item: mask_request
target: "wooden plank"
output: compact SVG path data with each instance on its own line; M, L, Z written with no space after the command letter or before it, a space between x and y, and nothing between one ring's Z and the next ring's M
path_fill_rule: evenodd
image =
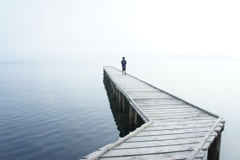
M132 91L137 92L149 92L154 91L152 92L157 91L156 89L152 88L141 88L135 87L137 88L121 88L124 89L125 92L134 92Z
M163 113L155 112L150 112L146 113L147 116L154 117L170 117L183 116L196 115L194 116L199 115L206 115L202 112L197 111L191 112L169 112L171 111Z
M182 160L186 158L191 152L192 151L185 151L183 152L168 153L160 154L143 155L142 155L123 157L114 157L100 158L100 160L134 160L132 159L139 160L174 160L172 159L177 160ZM204 156L204 153L202 152L200 153L195 157L200 158Z
M184 107L185 108L181 107L180 108L176 107L175 108L173 107L163 107L165 108L161 107L145 108L138 107L143 111L145 112L143 113L149 113L153 112L160 113L175 112L192 112L196 111L201 112L201 111L195 109Z
M179 139L194 138L201 137L205 136L206 132L201 132L199 133L193 133L181 134L167 135L151 136L141 136L137 137L135 136L127 140L126 142L135 142L140 141L138 142L143 141L151 141L164 140Z
M183 129L167 130L150 131L148 131L146 130L141 132L136 135L137 136L147 136L162 135L180 134L181 133L185 134L186 133L193 133L206 132L210 129L207 127L203 128L197 128Z
M144 130L140 133L137 135L135 136L143 136L150 135L148 136L157 135L173 134L182 133L191 133L204 132L208 131L210 127L204 126L206 127L196 128L178 129L162 130ZM219 126L219 127L214 128L214 131L218 132L221 131L222 127L223 126Z
M140 148L127 149L117 150L112 150L101 156L102 157L111 157L128 156L135 156L139 155L156 154L161 153L178 152L187 151L191 151L195 148L196 144L188 144L186 145L180 145L170 146L158 147Z
M173 97L169 95L162 92L156 91L150 91L152 92L146 91L140 91L142 92L137 91L133 92L135 91L128 91L128 93L127 91L128 95L134 99L135 96L137 99L142 98L171 98Z
M146 107L144 108L155 107L170 107L172 106L175 107L173 106L178 107L180 108L181 107L185 107L194 108L192 106L185 103L186 104L161 104L155 103L157 104L138 104L139 107L144 107L142 108Z
M159 121L154 121L154 123L150 126L148 127L152 127L165 126L172 126L181 125L185 125L190 124L188 125L195 124L202 124L213 123L218 119L212 118L210 120L206 119L198 119L194 121L173 121L167 122L161 123L163 122L159 123L157 122Z
M148 85L141 83L140 83L136 85L133 83L138 83L136 82L129 82L129 81L125 83L120 84L122 83L118 83L119 86L124 90L128 92L129 90L129 92L132 91L130 92L137 91L145 91L143 92L152 91L156 91L156 89L148 86ZM128 84L126 86L126 83L130 83Z
M144 130L142 131L147 131L162 130L177 129L181 129L196 128L207 128L205 127L211 128L211 126L215 123L201 123L199 124L184 124L172 125L168 125L154 126L152 125L147 128ZM219 127L223 127L223 124L219 124Z
M176 108L178 109L161 109L163 110L159 109L161 110L157 109L148 110L144 109L141 110L145 112L143 113L152 114L161 114L176 113L197 113L202 112L202 113L204 112L195 109L191 109L190 107L190 109L186 109L182 108L183 109Z
M176 125L172 124L172 125L168 123L167 125L154 125L154 124L150 126L141 132L149 131L153 131L168 130L185 129L189 129L193 128L191 129L198 128L206 128L206 127L210 128L212 127L214 123L213 122L211 123L207 123L207 121L204 125L204 123L186 124L183 123L175 124ZM221 123L219 123L215 130L216 131L221 131L224 125Z
M118 84L122 89L131 91L138 90L148 90L146 91L150 90L154 90L148 86L149 85L138 83L140 84L134 85L136 84L132 84L135 83L137 82L132 82L132 83L131 85L130 82L126 82L130 84L128 84L129 85L123 84L118 83Z
M148 147L163 146L167 146L183 144L195 144L199 142L202 138L203 137L199 137L197 138L180 139L168 140L151 141L135 142L125 142L115 148L115 149L119 149L136 148L144 148ZM210 136L208 140L208 142L212 142L214 140L215 136Z
M157 120L162 120L169 119L167 120L176 119L182 119L180 118L184 119L195 118L200 118L205 117L209 118L209 115L202 113L198 113L200 114L196 114L192 115L193 114L187 115L176 115L176 117L173 113L173 115L164 115L160 116L154 115L149 116L152 118L150 119Z
M160 91L154 88L151 88L155 91L149 91L143 92L150 95L155 95L158 94L156 95L161 94L167 94L165 93ZM140 93L140 94L144 91L128 91L128 93L129 95L134 94L132 95L136 94Z
M160 99L165 100L173 98L166 95L152 97L148 97L140 95L138 96L130 96L134 101L137 100L145 100L156 99Z
M151 110L155 108L160 110L165 109L175 109L179 108L179 109L183 108L192 109L190 108L194 109L196 109L188 105L182 104L161 104L151 105L147 104L143 105L139 104L137 105L141 108L144 109L148 110L147 109Z
M158 101L156 102L148 100L149 101L144 101L141 99L143 101L139 102L134 102L140 106L141 105L154 105L152 104L157 105L166 105L164 106L169 105L174 105L179 106L177 105L181 106L179 105L185 105L185 103L180 101Z
M193 111L197 112L195 111L202 112L200 111L195 109L184 107L185 108L181 107L180 108L176 107L175 108L173 107L166 107L162 108L162 107L157 108L159 107L147 108L141 108L140 106L140 109L144 111L146 113L152 113L150 112L161 113L176 112L195 112Z
M207 116L208 117L194 117L184 118L180 118L166 119L156 118L152 118L152 120L155 120L153 121L161 123L166 122L181 122L179 121L186 122L194 121L203 120L214 120L215 118Z
M177 102L183 104L181 103L185 104L187 103L184 103L181 101L177 99L173 98L150 98L148 99L136 99L135 102L141 104L142 103L146 104L148 103L152 104L150 103L155 104L161 104L163 102L167 103L167 102L171 104L171 102Z
M141 149L152 150L152 148L159 148L157 147L161 148L159 147L165 148L170 147L174 148L180 146L192 145L197 146L198 143L196 142L194 143L182 143L176 144L176 143L173 145L161 145L157 146L159 145L149 146L136 147L122 148L115 148L112 150L116 150L120 151L130 149ZM201 149L203 150L207 150L212 142L214 138L212 138L208 141L204 142L204 143ZM145 142L137 142L141 145L141 144ZM127 144L129 144L128 142ZM163 153L165 153L164 151Z
M213 130L218 133L222 131L222 127L217 127Z
M168 111L173 112L178 112L187 111L185 112L197 111L202 112L198 110L190 107L170 107L166 106L168 107L159 107L145 108L139 107L143 110L145 110L143 111L147 113L150 112L155 112L159 113L170 112Z
M150 92L134 92L136 93L129 91L127 92L129 96L133 99L170 99L174 97L168 95L168 94L158 92L157 94L153 92L153 94Z
M155 102L153 103L165 101L167 102L171 101L169 102L174 101L182 102L182 101L177 99L173 97L165 98L160 98L162 97L158 98L149 97L149 98L140 99L136 99L136 102Z

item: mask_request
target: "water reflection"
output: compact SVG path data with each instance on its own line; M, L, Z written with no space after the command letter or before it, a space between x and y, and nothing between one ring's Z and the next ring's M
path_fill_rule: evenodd
M132 112L133 114L135 111L128 101L125 97L122 99L118 99L116 95L114 94L110 84L106 77L105 76L103 81L107 94L111 110L115 121L118 129L120 133L119 134L120 137L123 137L130 133L129 132L133 131L137 128L141 126L144 122L141 117L137 114L136 113L136 117L132 116Z

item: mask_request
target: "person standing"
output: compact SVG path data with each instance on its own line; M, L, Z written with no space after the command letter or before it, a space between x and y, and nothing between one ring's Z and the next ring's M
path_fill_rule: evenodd
M122 62L121 60L122 68L122 74L125 75L126 75L126 67L127 61L126 63L125 57L122 57Z

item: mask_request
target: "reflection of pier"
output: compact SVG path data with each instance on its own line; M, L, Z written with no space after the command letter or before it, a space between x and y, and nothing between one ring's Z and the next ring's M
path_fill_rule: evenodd
M157 88L130 75L123 76L120 71L112 67L104 67L104 72L105 82L109 84L107 90L111 90L112 94L108 93L109 97L116 97L118 102L118 110L125 111L128 106L129 113L125 116L121 114L116 114L114 109L112 109L119 129L123 135L128 132L123 128L125 127L119 124L127 119L130 121L125 124L136 124L139 118L137 118L136 113L138 114L145 123L135 130L119 140L100 149L83 158L90 160L96 159L113 160L124 160L137 159L156 160L154 159L169 160L219 160L221 136L224 126L225 121L220 117L191 104ZM130 105L126 105L126 98ZM110 102L112 106L111 99Z
M131 107L127 99L123 96L116 90L113 91L111 86L108 80L110 80L105 78L104 79L104 83L107 93L109 100L110 105L117 127L120 132L120 137L122 137L126 136L130 132L141 126L144 122L134 109L134 108Z

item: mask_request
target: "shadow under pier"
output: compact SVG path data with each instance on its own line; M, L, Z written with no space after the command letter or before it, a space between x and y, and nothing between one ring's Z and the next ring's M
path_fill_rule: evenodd
M141 126L144 122L140 116L139 116L135 110L130 104L128 100L124 96L111 82L108 78L109 77L104 76L103 81L108 98L110 106L115 122L120 133L119 134L120 137L123 137L127 135L131 132L135 130L137 128Z

